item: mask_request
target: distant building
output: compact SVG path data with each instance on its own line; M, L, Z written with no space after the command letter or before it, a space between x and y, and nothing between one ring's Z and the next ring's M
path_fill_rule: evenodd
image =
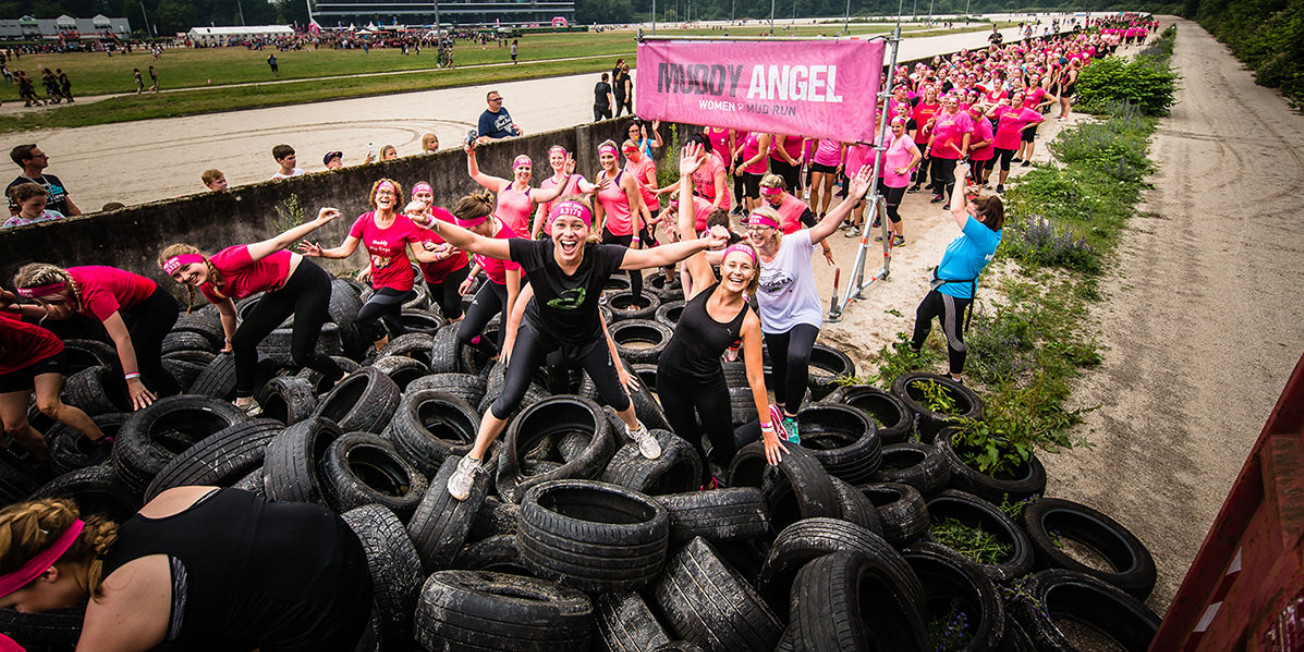
M76 18L66 15L62 15L54 19L38 19L29 15L18 19L0 19L0 39L11 40L28 40L39 39L56 40L60 38L76 40L82 38L113 37L125 38L130 35L130 26L127 18L110 18L103 15L97 15L92 18Z
M186 38L196 45L203 46L223 46L232 41L237 41L249 39L288 37L294 36L295 30L289 26L273 25L263 26L243 26L199 27L193 28L186 34Z
M557 16L574 23L574 1L494 1L443 0L438 2L439 22L460 25L525 25L532 24L549 25ZM430 0L414 1L388 0L318 0L312 4L312 17L320 26L328 28L353 24L402 25L427 25L435 23L435 3Z

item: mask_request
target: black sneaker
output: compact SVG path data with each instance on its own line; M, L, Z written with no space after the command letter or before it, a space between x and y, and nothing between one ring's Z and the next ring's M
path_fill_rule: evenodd
M920 184L916 184L907 189L907 194L914 194L920 192L921 188Z
M1031 161L1023 161L1020 167L1030 167L1031 163Z
M1023 161L1023 159L1019 157L1014 157L1013 159L1012 157L1012 162L1019 162Z
M944 196L940 194L936 194L930 199L930 203L936 204L944 201Z
M1005 193L1005 189L1003 184L998 184L996 188L996 192L1003 195Z

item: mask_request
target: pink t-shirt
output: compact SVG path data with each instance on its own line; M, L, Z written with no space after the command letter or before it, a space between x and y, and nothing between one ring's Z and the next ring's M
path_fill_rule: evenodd
M809 208L802 200L789 193L785 192L781 203L776 209L781 217L780 231L785 235L793 233L803 228L800 218Z
M717 174L726 174L726 191L721 199L719 207L727 211L731 209L731 200L728 192L727 169L723 160L720 156L713 152L692 176L695 194L705 198L710 202L714 202L716 195L715 179Z
M801 161L802 149L804 140L801 136L793 135L785 135L783 139L782 149L788 154L788 156L799 162ZM770 159L778 161L786 161L779 153L780 146L779 141L780 136L776 135L772 137L770 148Z
M452 255L442 260L432 263L418 263L426 282L438 284L443 282L449 273L462 268L468 264L468 255L460 249L455 249ZM455 219L451 212L441 207L432 207L431 211L434 218L443 222L455 224ZM422 229L421 233L423 242L432 242L436 244L445 244L444 239L432 229Z
M0 314L0 376L20 370L59 353L64 350L64 344L54 333L42 327L24 322L15 314L3 310Z
M755 133L749 133L745 141L743 148L743 161L748 161L756 157L760 151L760 147L759 138L765 134ZM751 174L764 174L767 170L767 164L765 156L760 156L757 161L748 166L744 167L744 172Z
M484 270L486 277L495 284L502 285L506 284L506 271L511 270L521 270L520 264L514 262L502 260L478 254L473 254L474 260L479 267ZM502 224L500 229L491 237L504 240L519 237L507 224Z
M700 197L694 196L693 199L695 223L695 229L699 234L707 230L707 221L710 215L715 209L710 201Z
M106 266L83 266L70 268L67 270L77 284L82 298L82 314L92 316L103 321L117 311L130 309L145 300L155 292L157 285L154 280L123 270Z
M999 122L994 138L994 147L1000 149L1017 149L1021 141L1021 133L1023 128L1032 123L1041 122L1043 118L1040 113L1031 109L1014 109L1003 105L995 111Z
M870 145L856 144L847 146L845 162L845 172L848 177L854 177L867 164L872 164L873 158L873 151Z
M983 116L979 118L974 118L974 131L971 137L971 146L981 142L987 141L987 145L979 148L971 149L970 154L970 158L975 161L983 161L990 160L995 154L994 147L991 142L993 138L993 132L991 122Z
M241 299L261 291L274 291L283 285L288 276L292 255L289 250L280 250L257 261L253 260L247 245L236 245L222 250L207 259L221 275L224 284L220 291L210 282L201 285L200 290L211 302L218 303L226 298Z
M818 164L832 167L836 167L842 162L841 158L842 154L841 149L842 145L840 141L827 139L820 139L813 158L813 162Z
M1030 109L1035 109L1042 101L1046 94L1045 90L1039 87L1035 87L1026 91L1022 109L1023 108Z
M964 135L972 133L975 125L967 112L958 112L954 114L948 114L944 112L937 113L931 150L931 154L934 158L947 159L960 159L966 154L962 149Z
M908 134L903 134L900 138L896 139L888 146L883 172L884 185L890 188L908 187L911 177L909 170L904 174L896 174L895 169L907 166L913 158L912 149L916 149L916 145Z
M618 171L611 183L597 193L597 198L603 208L604 216L604 228L616 236L633 235L633 228L631 214L632 208L625 192L621 185L624 173ZM605 172L598 177L600 182Z
M624 172L633 176L637 183L644 202L648 205L650 211L656 212L660 207L659 197L656 192L656 166L651 158L643 155L637 163L627 161L624 167ZM649 186L646 181L651 175L653 185ZM651 174L647 174L650 169Z
M422 238L421 230L406 215L396 214L390 227L383 229L378 227L374 218L374 210L361 215L351 227L349 235L360 239L369 254L372 283L374 289L389 288L404 292L413 289L415 274L406 252L409 243L418 246Z
M533 206L532 202L529 196L531 190L528 186L524 191L517 191L512 183L499 190L495 215L517 233L529 233L529 220Z

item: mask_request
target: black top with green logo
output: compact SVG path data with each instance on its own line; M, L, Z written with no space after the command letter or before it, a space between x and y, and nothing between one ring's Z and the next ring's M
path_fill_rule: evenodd
M609 277L620 268L627 248L617 245L587 244L581 264L572 276L564 274L554 260L554 244L551 240L535 241L519 239L508 240L511 259L520 264L535 293L535 298L527 307L525 316L536 329L561 344L578 346L590 343L601 337L598 299Z

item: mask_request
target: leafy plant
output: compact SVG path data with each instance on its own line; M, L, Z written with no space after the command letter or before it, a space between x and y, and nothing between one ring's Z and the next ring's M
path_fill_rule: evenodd
M281 233L305 222L305 215L296 194L290 194L287 198L274 206L277 216L270 225L274 233Z
M1033 443L1026 441L1013 440L987 422L965 418L960 424L947 431L951 435L950 443L957 456L967 465L986 475L1001 479L1014 479L1016 472L1027 464L1033 453Z
M951 600L948 612L930 617L927 624L930 639L933 643L935 652L958 652L968 649L974 635L969 630L968 615L958 600Z
M979 527L972 527L952 517L946 517L934 522L929 529L932 535L942 544L958 552L978 564L999 564L1009 559L1014 547L998 539L994 534Z
M1110 102L1127 101L1137 106L1145 115L1160 116L1167 115L1174 102L1178 75L1168 69L1167 61L1155 56L1143 56L1133 57L1113 57L1095 61L1081 71L1077 81L1078 109L1089 112L1101 112Z
M1030 504L1037 500L1039 496L1035 495L1013 503L1009 502L1009 495L1005 494L1002 500L998 507L1003 513L1011 519L1017 522L1021 519L1024 509Z
M929 411L950 415L960 415L960 411L956 400L949 388L933 380L926 380L922 381L916 381L907 386L907 390L913 396L918 392L918 399Z

